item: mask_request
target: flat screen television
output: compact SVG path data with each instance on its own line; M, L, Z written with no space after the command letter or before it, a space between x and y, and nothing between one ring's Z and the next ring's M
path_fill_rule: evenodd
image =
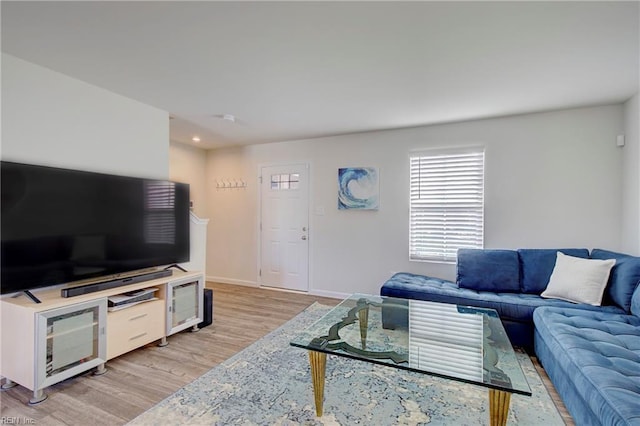
M4 294L101 277L108 277L129 272L189 261L190 238L189 227L189 184L104 174L1 161L0 166L1 203L0 208L1 238L0 292Z

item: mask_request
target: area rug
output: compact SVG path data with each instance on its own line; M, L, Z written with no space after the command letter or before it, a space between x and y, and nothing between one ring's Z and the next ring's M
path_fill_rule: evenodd
M305 327L312 324L331 309L316 303L284 325L176 392L130 422L130 425L353 425L473 425L488 424L489 416L488 392L486 388L335 356L327 356L324 413L323 417L316 417L307 351L289 346L289 341ZM512 395L508 424L531 425L565 425L528 356L520 352L518 357L533 393L532 397Z

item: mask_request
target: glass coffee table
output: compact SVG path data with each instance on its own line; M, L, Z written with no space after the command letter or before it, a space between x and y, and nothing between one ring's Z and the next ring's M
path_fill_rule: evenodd
M317 416L322 416L323 410L326 355L330 354L482 386L489 389L490 425L506 425L511 393L531 396L531 391L507 335L495 310L448 304L359 294L355 294L345 300L293 339L289 344L308 350Z

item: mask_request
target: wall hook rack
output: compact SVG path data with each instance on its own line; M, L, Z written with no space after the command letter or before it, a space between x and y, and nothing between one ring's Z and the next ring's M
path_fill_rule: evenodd
M237 189L246 188L247 184L243 179L229 179L224 178L220 179L216 179L216 188L220 190L229 189Z

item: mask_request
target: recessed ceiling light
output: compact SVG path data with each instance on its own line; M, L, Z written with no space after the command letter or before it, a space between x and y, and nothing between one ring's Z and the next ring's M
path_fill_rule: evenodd
M201 140L198 136L194 136L192 139L193 142L200 142Z

